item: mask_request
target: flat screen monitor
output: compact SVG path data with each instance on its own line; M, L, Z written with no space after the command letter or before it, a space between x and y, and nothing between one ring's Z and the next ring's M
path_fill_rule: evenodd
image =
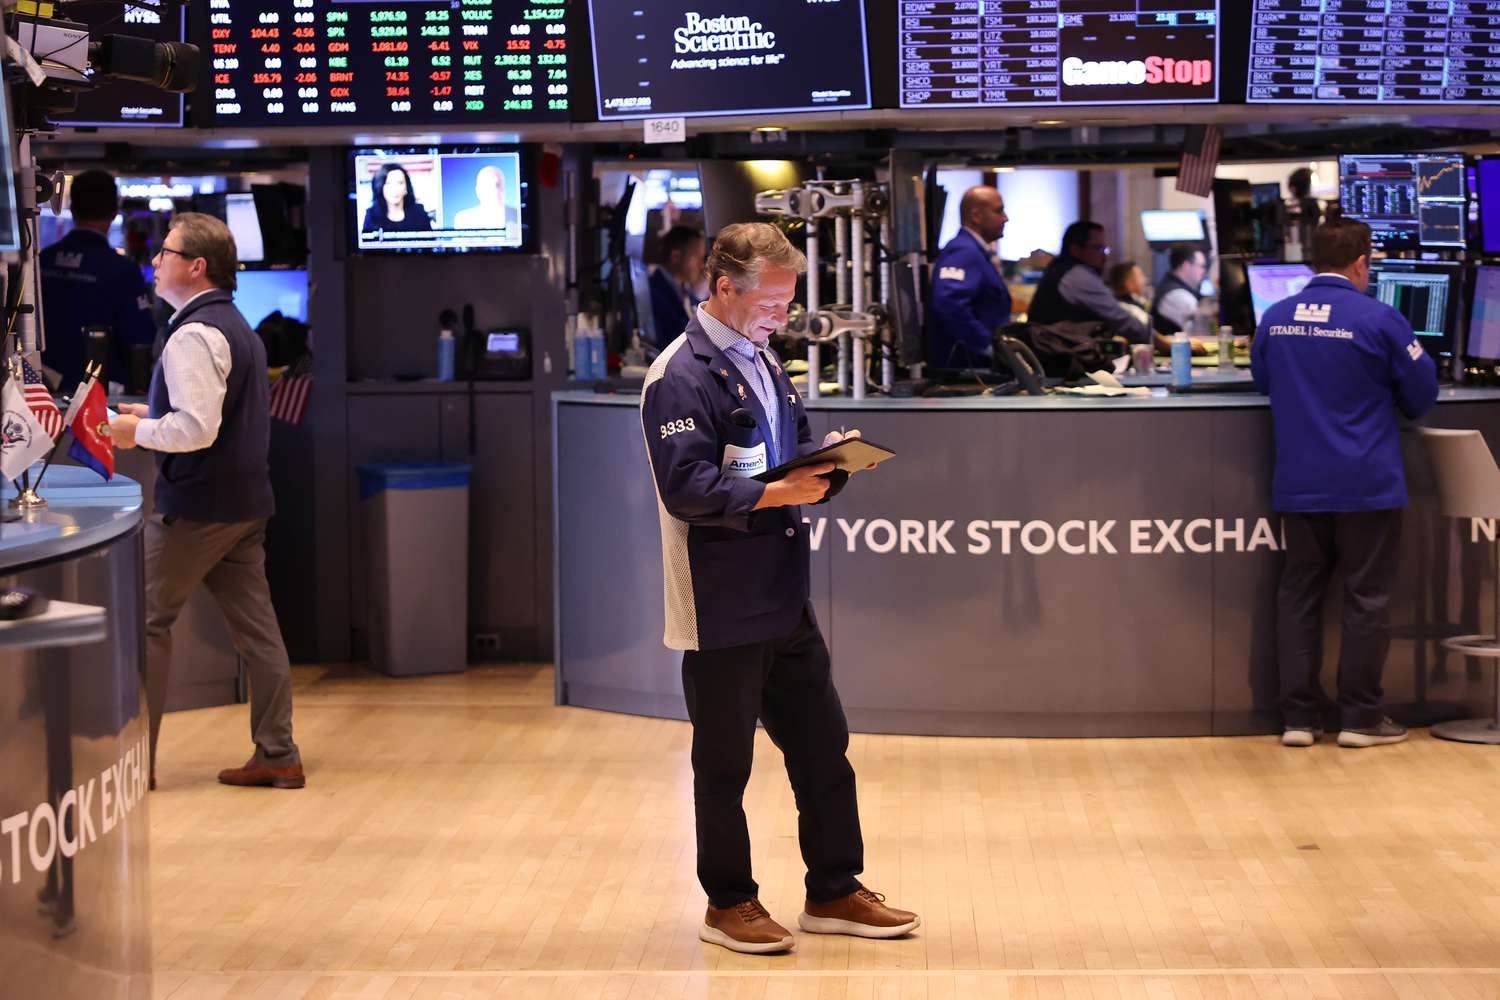
M216 127L232 126L497 125L514 121L567 120L570 107L571 73L565 4L556 0L407 0L400 2L344 2L340 0L264 0L251 4L218 0L202 20L206 36L198 35L206 64L198 93Z
M253 329L274 312L280 312L283 316L307 323L308 289L308 277L306 269L289 270L247 270L238 272L234 302Z
M0 148L4 148L0 155L0 252L16 252L20 250L20 222L14 181L15 176L11 136L11 115L9 105L9 87L0 81Z
M1461 294L1462 266L1457 262L1440 261L1380 260L1371 263L1368 295L1397 309L1410 323L1419 342L1435 360L1450 360L1454 355L1457 343L1457 324Z
M1479 158L1475 166L1476 191L1478 204L1478 240L1481 252L1487 255L1500 255L1500 156Z
M1483 2L1310 3L1305 0L1255 0L1242 6L1247 9L1248 73L1245 97L1249 103L1397 104L1500 104L1500 78L1493 67L1495 47L1500 43L1500 5Z
M619 0L589 0L599 118L610 119L862 109L871 107L864 0L744 0L718 7L691 0L652 0L648 3Z
M96 81L93 88L79 93L74 112L47 115L54 123L67 126L136 127L181 127L184 123L184 94L166 92L145 83L125 80ZM126 5L111 4L74 2L66 5L58 16L88 25L92 32L136 36L159 42L182 42L187 40L186 5L165 4L158 7Z
M419 252L532 251L529 159L518 147L425 147L415 148L356 149L351 152L351 215L355 228L355 247L362 252L414 251Z
M1276 304L1299 293L1316 275L1310 266L1299 263L1252 263L1247 266L1247 277L1255 321L1258 327L1267 309Z
M1029 3L951 3L928 0L897 0L897 61L901 109L932 107L964 108L1056 105L1212 103L1219 98L1220 0L1176 0L1170 3L1073 3L1064 5Z
M1148 243L1157 244L1168 243L1198 243L1207 239L1202 212L1194 210L1145 210L1140 213L1143 234Z
M1344 155L1340 157L1340 190L1343 215L1369 224L1375 246L1390 249L1461 249L1467 246L1467 173L1464 155L1456 153L1409 153L1384 155Z
M259 263L265 259L264 241L253 193L232 193L225 196L225 207L226 223L235 241L238 258L241 263Z
M1476 268L1474 292L1465 354L1471 357L1500 361L1500 265L1481 265Z

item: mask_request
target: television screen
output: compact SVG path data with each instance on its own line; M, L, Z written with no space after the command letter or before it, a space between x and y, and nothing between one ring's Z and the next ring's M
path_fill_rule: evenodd
M604 119L855 109L871 107L863 0L741 0L722 11L688 0L654 0L650 3L626 3L619 0L589 0L599 118Z
M1480 250L1487 255L1500 255L1500 157L1484 157L1477 160L1475 172L1478 207L1478 227Z
M1467 347L1464 352L1467 356L1491 360L1500 360L1500 266L1482 265L1476 268L1475 284Z
M1203 215L1195 210L1144 210L1140 215L1143 232L1148 243L1197 243L1206 239Z
M1454 355L1462 269L1459 262L1399 260L1380 260L1371 263L1368 295L1395 308L1405 316L1422 346L1436 359L1451 359Z
M0 82L0 134L4 139L0 144L4 151L0 153L0 252L16 252L20 250L20 219L15 185L15 177L11 135L11 123L9 87Z
M98 81L94 89L79 92L75 111L48 115L56 124L73 126L159 126L181 127L184 123L184 94L166 92L144 83L125 80ZM119 4L68 3L58 17L88 25L92 32L136 36L158 41L182 42L186 40L186 5L166 5L159 8L125 5L122 13Z
M1249 7L1249 52L1246 100L1252 103L1500 103L1500 77L1494 70L1494 54L1500 43L1500 4L1461 0L1457 3L1308 3L1303 0L1255 0Z
M1247 266L1247 275L1255 321L1258 326L1268 308L1299 293L1316 275L1309 265L1298 263L1252 263Z
M566 8L562 0L417 0L402 3L269 0L248 5L214 0L203 48L212 76L199 87L217 126L432 125L568 119L570 89Z
M268 316L278 311L284 316L307 322L308 276L306 270L250 270L237 272L237 288L234 294L235 304L252 327L256 327Z
M242 263L258 263L265 259L264 240L254 200L254 195L249 193L233 193L225 196L225 220L235 241L238 259Z
M936 2L929 0L897 0L900 108L1172 103L1202 103L1218 101L1220 3L1216 0L1177 0L1171 3L1090 3L1065 5L1026 3Z
M1453 153L1414 153L1391 155L1346 155L1339 157L1342 214L1369 224L1375 245L1386 249L1465 248L1467 241L1467 181L1464 155Z
M353 219L356 229L356 248L361 251L427 251L431 252L528 251L532 248L529 182L523 153L514 147L467 147L453 148L357 149L351 152Z

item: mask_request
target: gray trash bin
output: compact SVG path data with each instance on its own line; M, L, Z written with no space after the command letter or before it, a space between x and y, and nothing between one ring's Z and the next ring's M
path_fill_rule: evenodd
M471 468L467 464L432 462L363 464L357 467L366 543L369 641L371 666L393 676L456 672L465 670L467 653L469 481Z

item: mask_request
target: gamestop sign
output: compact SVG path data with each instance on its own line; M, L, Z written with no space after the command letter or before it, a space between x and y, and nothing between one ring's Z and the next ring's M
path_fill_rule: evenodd
M1153 56L1145 60L1088 62L1076 57L1066 58L1062 65L1062 81L1065 86L1074 87L1122 86L1159 86L1165 84L1180 84L1200 87L1211 85L1214 80L1214 62L1208 59L1190 60Z

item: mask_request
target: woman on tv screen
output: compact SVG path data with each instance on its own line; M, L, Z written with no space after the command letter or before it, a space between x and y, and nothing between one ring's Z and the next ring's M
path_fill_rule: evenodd
M385 164L379 168L371 180L372 202L363 219L362 232L408 232L431 231L432 225L427 211L417 202L407 173L404 168L396 164Z

